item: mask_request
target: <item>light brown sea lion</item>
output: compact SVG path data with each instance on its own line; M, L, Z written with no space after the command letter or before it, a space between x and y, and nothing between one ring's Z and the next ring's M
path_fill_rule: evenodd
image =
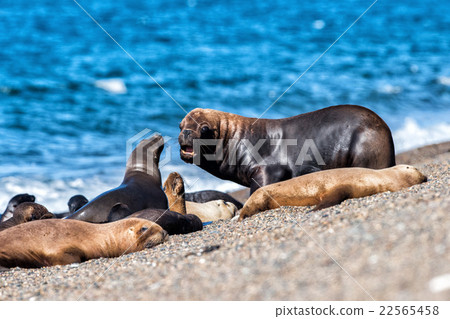
M240 220L266 210L278 208L281 206L306 206L317 205L314 210L323 209L338 204L346 199L362 197L388 191L397 191L403 188L409 187L426 181L428 179L422 173L412 166L406 165L398 165L393 167L384 169L376 170L364 168L345 168L328 170L309 174L281 182L265 186L254 192L247 201L240 213L239 221Z
M185 197L186 201L201 203L204 203L215 200L222 200L226 202L230 202L234 204L240 210L243 206L243 204L228 194L226 193L214 190L201 190L203 191L198 191L190 193L185 193Z
M170 209L183 215L187 213L198 216L202 222L206 222L224 219L230 219L235 216L237 210L236 206L232 203L221 200L216 200L203 203L198 203L187 201L185 201L184 181L179 173L172 172L168 177L164 183L164 190L168 199Z
M93 224L76 220L65 220L57 219L41 220L12 227L0 233L0 267L10 268L14 267L33 268L82 262L91 259L103 257L117 257L127 253L135 252L152 247L163 242L168 237L167 232L158 225L150 221L136 218L132 218L104 224Z
M337 105L287 118L277 119L256 119L210 109L197 108L188 113L180 124L180 133L178 139L180 146L180 158L186 162L195 164L217 177L233 181L251 189L251 193L260 187L309 173L323 170L346 167L362 167L380 169L396 165L393 139L389 128L379 116L369 109L355 105Z
M43 206L39 204L31 202L25 202L18 205L13 212L13 216L0 224L0 231L3 231L11 227L19 225L27 222L44 219L50 219L56 217L51 213Z

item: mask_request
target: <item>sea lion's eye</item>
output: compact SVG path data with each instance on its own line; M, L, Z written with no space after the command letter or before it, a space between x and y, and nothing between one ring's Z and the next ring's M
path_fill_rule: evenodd
M205 133L209 131L211 129L207 126L203 126L201 129L201 133Z
M148 227L145 226L141 228L140 232L144 233L145 232L148 230Z

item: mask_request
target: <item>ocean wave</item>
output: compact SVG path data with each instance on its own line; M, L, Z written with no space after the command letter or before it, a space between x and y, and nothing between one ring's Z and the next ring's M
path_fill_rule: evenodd
M127 89L125 84L123 80L121 79L115 78L111 78L113 79L104 79L95 81L95 86L99 88L114 94L123 94L127 93Z
M442 85L446 86L450 86L450 77L445 76L441 76L437 78L437 82Z
M91 199L105 191L120 184L120 180L117 185L101 177L97 176L87 179L76 178L65 180L60 179L52 180L47 180L20 176L16 177L11 176L0 179L0 214L5 209L8 202L14 195L22 193L33 194L36 198L36 202L46 206L51 212L58 213L68 211L67 202L73 195L82 194Z
M430 144L438 143L448 141L450 140L450 123L443 122L429 126L421 126L414 118L406 118L402 127L393 132L393 136L395 147L397 153L405 151Z

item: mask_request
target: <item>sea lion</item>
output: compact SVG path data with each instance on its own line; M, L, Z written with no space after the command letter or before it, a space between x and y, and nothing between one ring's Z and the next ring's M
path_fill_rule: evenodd
M168 209L167 199L162 189L160 173L158 166L161 153L164 147L164 139L159 135L153 135L151 138L143 140L139 143L130 156L127 162L125 175L121 185L98 196L89 202L74 213L66 218L80 220L95 223L100 223L107 222L108 217L113 206L119 203L126 205L132 213L148 208Z
M81 195L73 195L69 200L67 204L68 206L68 211L59 213L54 213L55 217L60 219L69 216L89 202L87 198L85 196Z
M0 219L0 222L6 221L8 219L12 217L15 209L18 205L24 202L35 202L35 196L24 193L25 194L20 194L16 195L10 199L7 206Z
M158 209L147 209L134 213L126 218L140 218L149 220L154 222L161 226L165 230L171 235L181 234L185 234L198 231L203 229L203 224L200 218L195 215L191 214L187 214L183 215L174 211Z
M108 218L108 222L116 221L125 218L140 218L152 221L159 225L171 235L180 234L185 234L203 229L203 223L197 216L190 214L183 215L173 211L161 209L146 209L135 213L131 213L127 206L122 204L117 204L112 209Z
M76 220L58 219L41 220L16 226L0 232L0 267L10 268L14 267L33 268L83 262L87 260L103 257L117 257L127 253L135 252L152 247L165 241L168 235L159 225L147 220L132 218L111 223L103 224L93 224Z
M221 220L229 219L233 218L236 214L238 210L236 206L232 203L221 200L215 200L204 203L198 203L186 201L186 209L189 214L193 214L199 217L202 222L207 222Z
M183 215L187 213L195 215L203 222L214 221L224 219L230 219L235 216L237 210L236 206L232 203L221 200L210 201L205 203L198 203L185 201L184 182L181 176L175 172L171 172L164 183L164 190L168 199L170 209Z
M204 191L200 191L188 193L185 194L185 200L187 201L201 203L205 203L214 200L223 200L226 202L230 202L234 204L240 210L243 206L243 204L228 194L223 192L212 190L202 190Z
M247 201L240 213L239 221L249 217L259 212L284 206L307 206L316 205L315 210L323 209L338 204L343 201L350 198L358 198L388 191L395 191L427 181L427 177L412 166L406 165L398 165L393 167L378 170L363 168L345 168L322 171L309 174L273 184L264 186L253 193Z
M372 111L361 106L351 105L337 105L287 118L279 119L263 119L249 118L216 110L196 108L187 114L180 124L179 142L181 159L188 163L193 163L217 177L235 182L250 188L251 194L260 187L316 171L346 167L362 167L378 169L395 166L395 157L394 146L390 129L382 119Z
M3 222L0 223L0 231L4 230L11 227L28 222L37 220L55 218L55 216L51 213L43 206L39 204L31 202L25 202L18 205L15 209L12 217Z
M79 194L80 195L75 195L70 198L67 204L68 205L69 213L71 214L78 210L90 201L84 196Z

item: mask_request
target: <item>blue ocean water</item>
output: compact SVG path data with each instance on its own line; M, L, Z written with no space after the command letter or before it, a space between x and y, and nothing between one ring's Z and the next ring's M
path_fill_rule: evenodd
M173 170L182 173L193 190L208 188L227 190L239 188L235 183L219 181L200 169L180 161L175 139L178 133L178 124L186 113L136 64L138 63L187 111L197 107L206 107L258 118L374 1L247 1L179 1L81 0L77 2L116 40L117 44L73 1L42 1L5 0L0 8L0 169L0 207L4 207L11 196L20 192L32 193L53 211L63 211L69 197L79 192L92 197L120 183L126 160L126 140L146 128L174 138L167 155L172 159L162 169L164 178ZM332 46L264 116L270 118L286 117L337 104L359 104L370 108L379 114L392 129L397 151L450 139L450 5L448 1L380 0ZM122 46L135 60L131 59L118 45Z

